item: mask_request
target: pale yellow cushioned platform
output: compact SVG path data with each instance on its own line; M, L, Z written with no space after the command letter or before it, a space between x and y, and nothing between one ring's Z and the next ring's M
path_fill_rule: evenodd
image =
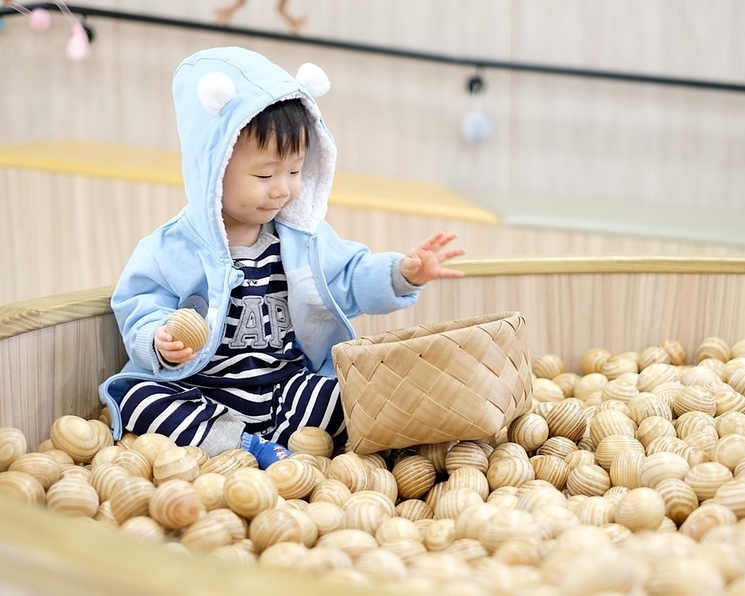
M39 140L0 147L0 166L43 170L51 172L121 179L137 182L182 186L180 155L177 151L78 140ZM330 200L332 206L373 209L391 212L491 224L499 224L499 219L495 214L452 192L435 184L410 180L381 177L342 171L337 171Z

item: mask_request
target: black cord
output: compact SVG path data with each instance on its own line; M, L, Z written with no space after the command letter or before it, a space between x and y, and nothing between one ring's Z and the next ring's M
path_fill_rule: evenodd
M381 55L385 56L455 65L471 66L481 70L486 68L553 75L603 79L624 82L736 92L745 92L745 84L719 81L658 76L590 69L585 69L512 61L499 61L462 57L377 46L312 37L291 35L190 20L168 18L152 15L133 13L67 4L68 10L83 17L95 17L157 25L243 35L252 37ZM41 2L23 5L28 10L39 8L50 10L60 9L54 2ZM0 16L11 16L20 14L15 10L9 7L0 7Z

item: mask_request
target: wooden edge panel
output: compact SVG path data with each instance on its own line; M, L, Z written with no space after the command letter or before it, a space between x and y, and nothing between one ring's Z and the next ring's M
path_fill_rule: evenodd
M82 319L111 313L110 300L113 290L113 286L106 286L100 288L84 290L13 303L0 307L0 340L24 333Z

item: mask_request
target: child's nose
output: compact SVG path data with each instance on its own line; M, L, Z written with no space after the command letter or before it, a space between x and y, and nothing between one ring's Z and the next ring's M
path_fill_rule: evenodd
M283 198L289 195L289 185L287 181L282 177L277 177L274 184L272 188L272 198Z

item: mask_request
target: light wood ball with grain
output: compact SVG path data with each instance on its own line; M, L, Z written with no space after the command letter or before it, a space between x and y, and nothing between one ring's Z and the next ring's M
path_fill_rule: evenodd
M209 330L206 321L196 310L188 308L182 308L173 312L168 319L166 324L166 328L175 341L181 341L185 348L191 348L195 353L205 345L209 334Z
M50 438L55 448L68 453L75 463L89 463L101 447L98 431L84 418L72 415L63 415L55 420L50 429Z
M413 455L402 459L393 467L392 472L398 486L399 495L403 499L419 498L428 492L434 485L436 477L436 471L433 463L424 456Z
M334 450L334 444L333 439L327 431L320 428L307 426L294 431L290 436L288 440L288 447L291 451L325 457L331 457Z
M26 453L28 448L28 444L26 436L20 429L13 427L4 427L0 429L0 472L6 471L16 458Z

